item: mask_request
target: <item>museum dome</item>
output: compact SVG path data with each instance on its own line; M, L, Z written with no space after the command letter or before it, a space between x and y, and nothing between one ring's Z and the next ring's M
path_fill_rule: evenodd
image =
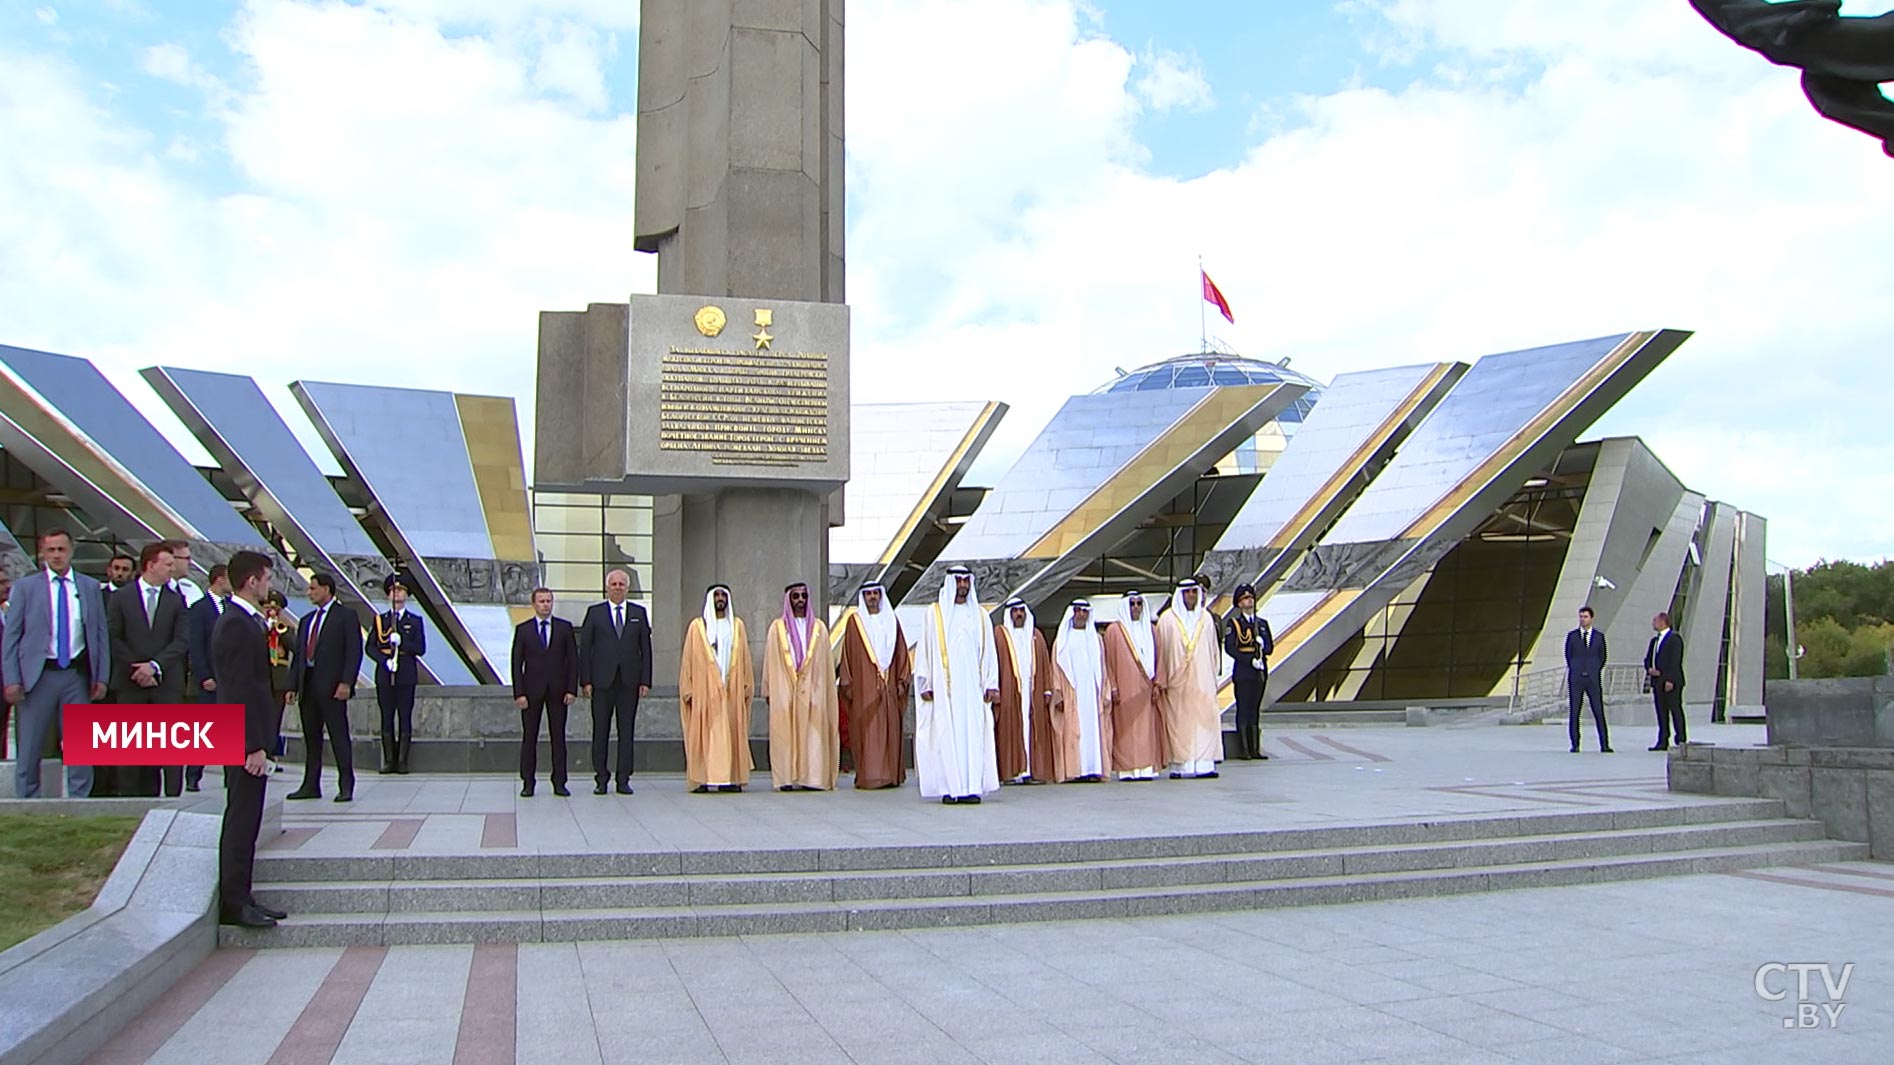
M1322 383L1281 364L1218 352L1186 354L1120 373L1118 377L1093 391L1096 395L1173 389L1286 383L1305 385L1308 391L1295 400L1274 419L1217 465L1221 473L1265 473L1323 394Z

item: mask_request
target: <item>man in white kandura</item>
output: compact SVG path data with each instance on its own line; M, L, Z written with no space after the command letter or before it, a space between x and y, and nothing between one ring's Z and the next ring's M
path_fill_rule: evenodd
M1219 775L1216 766L1222 757L1221 715L1217 695L1222 650L1217 637L1217 626L1203 602L1203 590L1195 579L1180 582L1171 606L1157 625L1160 699L1172 762L1171 778L1214 778Z
M999 789L995 750L992 708L999 698L998 663L992 628L975 595L972 572L962 565L948 569L936 604L928 611L914 666L914 686L919 695L915 741L917 774L923 797L940 796L944 804L979 804L982 794Z
M1073 601L1057 634L1053 655L1055 666L1052 717L1058 740L1054 750L1057 779L1061 782L1101 783L1110 769L1111 723L1108 713L1108 689L1101 636L1092 626L1090 604L1086 599Z

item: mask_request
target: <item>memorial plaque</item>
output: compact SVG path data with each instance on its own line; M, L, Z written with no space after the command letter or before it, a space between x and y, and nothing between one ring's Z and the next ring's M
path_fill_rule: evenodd
M629 310L626 382L628 428L623 490L656 494L709 491L724 487L793 484L816 491L846 482L848 471L848 309L842 305L676 295L632 296Z

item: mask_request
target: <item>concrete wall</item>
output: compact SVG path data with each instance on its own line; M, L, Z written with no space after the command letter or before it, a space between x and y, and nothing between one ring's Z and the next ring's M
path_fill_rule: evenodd
M1668 766L1669 786L1672 791L1782 800L1787 817L1820 819L1830 838L1869 844L1872 859L1894 861L1894 749L1780 746L1728 748L1707 744L1691 744L1671 750Z
M1769 743L1790 745L1894 748L1894 676L1873 677L1767 681L1767 730Z

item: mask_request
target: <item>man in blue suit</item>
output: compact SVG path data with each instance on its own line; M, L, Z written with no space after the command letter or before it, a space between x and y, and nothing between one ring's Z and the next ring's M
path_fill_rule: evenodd
M37 551L44 569L19 581L13 589L4 634L0 639L0 670L5 676L4 697L17 713L16 798L39 797L41 756L49 737L59 725L62 705L91 703L103 697L111 671L110 645L100 584L71 568L73 540L66 530L52 527L38 537ZM93 777L91 767L66 767L68 796L89 796Z
M1580 751L1580 707L1582 698L1589 698L1601 752L1611 753L1602 692L1602 672L1607 660L1607 650L1604 634L1593 627L1594 613L1588 605L1578 612L1579 627L1567 633L1564 651L1567 668L1569 703L1568 726L1571 753Z

